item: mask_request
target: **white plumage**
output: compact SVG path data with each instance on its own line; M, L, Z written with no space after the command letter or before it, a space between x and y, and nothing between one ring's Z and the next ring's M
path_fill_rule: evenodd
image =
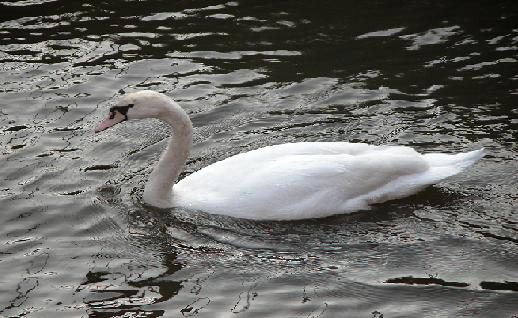
M170 124L173 131L172 140L151 175L144 192L144 200L149 204L160 207L181 207L213 213L251 219L287 220L320 217L366 209L369 205L407 196L415 193L427 186L438 182L463 170L484 156L484 150L449 155L440 153L420 154L411 148L402 146L376 146L360 143L334 142L313 142L291 143L266 147L233 156L203 168L174 184L188 156L192 138L192 126L187 114L174 102L162 94L150 91L142 91L126 95L121 99L116 109L127 109L127 119L134 119L152 117L161 119ZM113 115L103 121L95 131L100 131L124 121L125 117L112 110Z
M208 166L186 177L174 186L173 205L214 213L254 219L297 219L323 217L339 213L346 213L368 208L369 205L414 194L425 187L457 173L483 156L482 150L453 155L443 154L433 154L421 155L409 147L395 146L375 146L359 143L333 142L316 142L312 143L293 143L267 147L234 156Z

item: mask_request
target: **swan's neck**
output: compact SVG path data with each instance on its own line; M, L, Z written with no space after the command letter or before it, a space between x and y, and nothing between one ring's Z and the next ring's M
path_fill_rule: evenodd
M192 142L192 124L188 116L182 108L172 101L167 104L166 111L161 114L160 118L171 126L172 136L167 148L164 152L153 170L145 187L143 197L145 202L154 206L164 208L172 206L173 191L172 190L173 186L181 172L188 157Z

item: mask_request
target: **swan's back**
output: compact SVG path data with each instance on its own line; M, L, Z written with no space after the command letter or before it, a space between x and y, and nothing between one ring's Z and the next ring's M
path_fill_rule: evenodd
M329 142L315 142L313 143L293 143L267 147L234 156L218 162L192 174L175 185L173 197L175 205L201 210L211 213L256 219L295 219L319 217L365 209L371 204L409 195L460 171L484 155L480 152L474 152L454 155L440 154L421 155L411 148L400 146L374 146L361 143Z

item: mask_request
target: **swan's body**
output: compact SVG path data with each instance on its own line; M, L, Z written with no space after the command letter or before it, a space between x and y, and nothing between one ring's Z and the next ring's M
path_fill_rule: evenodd
M152 173L144 191L144 200L151 205L164 208L180 207L243 218L288 220L320 217L366 209L369 205L407 196L459 172L471 165L484 155L483 150L452 155L436 153L421 155L411 148L400 146L374 146L361 143L333 142L313 142L291 143L267 147L236 155L215 163L192 174L174 184L188 156L192 140L192 126L187 114L175 103L164 95L150 91L142 91L124 96L119 104L126 112L119 116L116 109L113 117L102 122L96 130L101 131L123 120L123 115L130 119L150 117L159 118L170 124L174 134L167 149ZM124 105L134 105L130 111Z
M220 214L244 218L265 219L297 219L321 217L368 208L369 204L378 203L414 194L425 187L457 173L480 157L480 151L455 155L439 154L422 155L407 147L387 146L381 147L358 143L336 142L306 142L285 144L267 147L234 156L213 164L194 173L177 183L173 188L173 205Z

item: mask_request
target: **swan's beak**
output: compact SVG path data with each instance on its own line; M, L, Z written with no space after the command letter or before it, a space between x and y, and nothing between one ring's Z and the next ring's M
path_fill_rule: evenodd
M115 110L113 118L111 115L109 116L99 123L95 129L96 134L97 133L107 129L108 128L113 126L125 120L126 120L126 116Z

